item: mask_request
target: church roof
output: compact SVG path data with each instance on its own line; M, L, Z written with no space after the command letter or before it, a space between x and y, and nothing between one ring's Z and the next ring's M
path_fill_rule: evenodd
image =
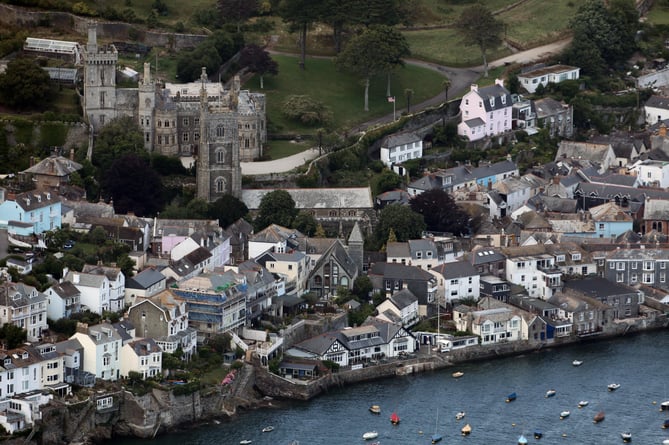
M284 189L290 194L294 201L297 209L328 209L351 208L370 209L374 207L373 199L370 187L357 187L355 188L330 188L308 189ZM277 189L243 189L241 199L249 210L257 210L264 195Z

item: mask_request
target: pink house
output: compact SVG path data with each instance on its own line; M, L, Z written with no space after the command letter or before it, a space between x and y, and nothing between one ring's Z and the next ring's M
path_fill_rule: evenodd
M512 99L510 93L503 85L503 80L496 79L494 85L481 88L472 83L470 92L463 96L460 106L462 120L458 127L458 134L473 141L503 133L512 129Z

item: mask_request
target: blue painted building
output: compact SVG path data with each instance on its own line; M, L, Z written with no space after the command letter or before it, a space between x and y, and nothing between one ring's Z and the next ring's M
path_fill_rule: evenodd
M15 195L8 193L6 199L0 203L0 226L9 228L11 232L17 235L26 236L34 234L40 234L47 231L61 228L61 205L60 198L56 195L49 192L31 191Z
M611 202L590 208L590 213L594 226L595 232L594 237L603 238L614 238L628 231L633 230L633 218L621 207Z

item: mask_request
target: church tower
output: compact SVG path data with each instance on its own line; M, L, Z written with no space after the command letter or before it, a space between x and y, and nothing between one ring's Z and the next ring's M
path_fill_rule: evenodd
M143 77L139 85L138 122L139 127L143 134L144 144L145 149L149 152L154 152L154 133L153 128L155 116L156 85L151 76L151 70L150 63L144 63L144 68Z
M356 221L352 230L349 236L347 245L348 253L351 258L355 263L358 269L358 273L362 274L363 269L364 251L364 238L361 230L357 221Z
M118 60L118 54L116 49L113 45L103 46L98 45L96 23L91 23L88 28L88 41L83 50L84 66L84 107L88 121L96 133L109 121L116 117L116 68Z
M241 197L241 177L240 152L238 125L238 99L239 93L238 82L233 82L233 88L224 97L210 98L207 89L208 80L205 67L203 68L201 78L200 101L200 142L198 150L197 167L197 197L212 202L226 194L231 194L237 198Z

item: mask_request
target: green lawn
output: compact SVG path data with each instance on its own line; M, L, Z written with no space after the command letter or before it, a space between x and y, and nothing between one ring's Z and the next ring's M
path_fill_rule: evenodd
M348 74L336 70L332 61L328 59L307 59L305 71L299 70L297 57L277 55L272 57L279 63L279 76L265 76L265 87L263 91L267 96L267 114L270 121L280 132L290 128L292 132L313 133L316 128L308 127L286 120L279 109L287 96L293 94L308 95L328 105L333 113L334 126L338 128L349 128L373 118L385 115L393 112L393 105L386 100L386 77L373 78L371 83L369 98L370 112L364 112L364 88L360 80ZM397 96L396 109L398 115L405 110L406 104L404 97L404 89L414 89L414 96L411 102L418 103L441 92L443 76L436 72L412 66L406 66L395 73L391 78L391 95ZM259 91L259 80L255 78L245 84L246 88Z
M665 2L655 2L647 15L647 21L654 24L659 25L669 25L669 5Z
M518 7L498 15L497 18L506 24L506 31L509 38L521 43L526 46L536 46L554 41L566 35L570 19L577 13L578 4L572 0L553 0L548 3L544 0L528 0Z
M304 141L300 142L285 140L270 140L268 143L268 149L264 152L271 160L287 157L305 151L315 144L312 142L306 142Z

